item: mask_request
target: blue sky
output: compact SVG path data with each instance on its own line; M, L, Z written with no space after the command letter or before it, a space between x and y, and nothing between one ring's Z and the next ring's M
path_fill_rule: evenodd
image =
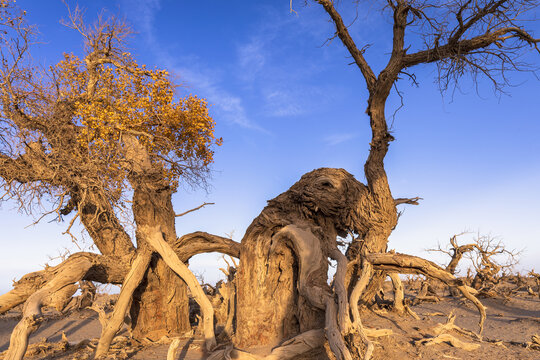
M293 2L297 15L289 13L289 1L201 1L145 0L105 1L79 1L86 10L86 19L90 23L102 8L126 18L137 32L129 44L139 63L166 68L177 76L183 87L180 91L206 97L217 125L215 132L225 140L223 146L217 149L209 191L183 189L173 198L177 213L192 208L205 201L217 203L177 220L178 235L200 230L222 235L231 234L239 242L248 225L270 199L289 188L304 173L319 167L343 167L361 180L370 140L369 120L365 114L367 95L361 75L338 40L324 43L334 30L322 8L314 4L304 7L302 2ZM467 230L498 235L510 248L525 249L518 269L540 268L540 229L538 225L540 200L539 81L534 75L527 73L510 74L515 87L507 88L508 95L495 95L488 82L480 82L478 93L469 80L464 79L461 90L443 97L434 83L436 68L430 65L414 69L421 87L415 88L405 81L397 83L404 96L405 106L396 114L392 128L395 138L385 162L394 197L422 196L421 206L407 207L390 239L389 248L443 262L447 260L423 250L447 242L450 235ZM0 292L8 290L12 280L41 266L65 247L76 251L68 236L62 234L68 224L43 221L38 225L26 228L34 219L17 212L12 203L3 203L0 208L1 242L5 250L0 254ZM81 53L81 40L79 34L58 22L68 14L61 1L19 0L18 5L27 10L29 21L38 25L42 42L33 51L34 59L45 64L56 63L64 51ZM389 22L370 1L360 5L358 20L350 30L358 45L372 44L365 55L376 71L386 63L391 44ZM219 254L195 256L190 267L211 282L218 277ZM395 94L389 99L387 111L390 116L399 105L399 99ZM355 16L350 9L341 8L347 23ZM531 53L524 59L539 64L540 57ZM538 21L527 24L539 36Z

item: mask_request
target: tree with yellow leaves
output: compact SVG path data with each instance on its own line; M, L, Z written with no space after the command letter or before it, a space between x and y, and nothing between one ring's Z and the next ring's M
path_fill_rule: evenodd
M181 182L200 184L207 178L209 166L213 161L214 148L222 143L214 134L214 121L209 114L206 100L193 95L182 98L177 97L174 84L167 70L145 68L126 49L126 40L132 31L126 23L115 18L101 18L92 26L85 25L79 8L71 12L67 25L79 32L84 40L84 55L64 54L63 60L47 69L38 68L31 63L29 51L35 38L35 29L25 22L25 13L10 0L0 2L1 51L0 78L0 183L5 191L4 198L16 199L23 208L36 210L34 205L53 204L52 208L39 210L59 217L72 216L70 227L78 217L101 254L82 252L72 255L59 266L24 276L9 293L0 296L0 314L19 304L25 303L22 319L13 332L8 359L20 359L25 354L28 335L36 329L42 319L40 307L49 304L62 310L78 287L74 283L84 280L124 285L114 313L103 319L103 333L97 353L104 354L128 311L131 315L134 337L157 339L164 335L183 333L190 328L186 282L190 284L192 294L198 294L199 290L184 262L197 253L218 250L235 255L236 247L226 239L199 232L177 240L171 198ZM137 229L133 240L118 215L127 210ZM213 344L213 327L207 337L209 346ZM205 310L205 300L199 296L200 307ZM206 310L205 321L213 316Z

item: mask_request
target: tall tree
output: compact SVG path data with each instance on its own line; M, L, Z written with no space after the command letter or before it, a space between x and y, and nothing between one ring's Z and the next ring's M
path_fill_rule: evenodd
M455 0L437 1L391 0L383 1L384 12L392 23L392 51L383 69L377 75L365 57L370 44L356 44L336 7L336 3L331 0L317 0L335 25L335 35L340 39L359 69L369 94L366 112L369 118L372 132L369 155L364 167L368 187L372 196L370 228L352 243L347 254L350 260L356 258L359 248L365 246L368 252L386 252L388 238L397 223L396 204L409 202L415 203L417 199L404 199L394 200L384 165L385 156L394 137L390 134L386 112L387 99L399 78L407 77L417 84L413 70L421 65L434 64L438 71L437 81L442 91L456 85L463 76L471 75L476 82L482 75L492 83L496 91L500 91L509 83L508 71L530 71L536 68L520 61L521 55L528 50L540 51L537 45L539 41L526 28L528 18L539 2L531 0ZM364 302L369 301L378 289L382 277L379 272L362 298ZM354 5L360 7L360 1Z
M336 27L335 36L339 38L359 69L369 94L366 112L369 118L372 134L369 154L364 168L367 185L358 184L350 175L327 169L320 169L306 175L287 192L272 200L250 227L242 241L240 268L238 275L238 317L236 343L241 349L254 344L274 346L282 343L281 351L288 351L291 358L327 340L337 359L369 358L374 347L367 337L370 332L362 327L357 304L371 304L386 275L391 276L396 292L403 291L397 273L413 272L435 277L458 288L462 294L474 303L480 313L479 334L483 328L486 308L471 294L470 289L455 281L452 274L423 259L402 254L387 253L388 238L397 224L398 216L396 206L400 204L417 204L418 198L394 198L384 164L393 137L390 133L386 110L387 101L396 82L403 76L415 81L413 70L422 65L434 64L438 70L438 80L442 90L457 84L464 75L472 75L474 80L483 74L499 92L508 81L507 72L534 70L534 66L523 64L519 58L528 50L538 51L538 41L525 27L539 3L531 0L454 0L438 1L392 0L382 1L382 13L392 24L391 38L392 51L378 75L374 70L375 65L367 60L368 44L357 45L337 8L337 2L330 0L317 0ZM348 247L345 260L337 250L336 235L347 231L356 235ZM335 259L338 263L332 287L327 286L327 258ZM362 2L354 1L359 13Z
M172 262L185 262L196 253L223 246L228 240L199 233L190 237L194 242L177 242L174 211L171 198L181 182L204 184L213 159L214 147L222 143L214 134L214 121L209 115L206 100L190 95L180 99L175 93L176 86L166 70L149 68L139 64L126 49L126 41L132 31L126 23L113 17L101 17L91 26L85 25L79 8L72 11L66 24L80 33L84 41L84 53L82 58L67 52L59 63L44 70L31 62L30 51L37 31L25 22L25 12L17 8L14 1L4 0L0 8L1 45L0 86L0 181L5 193L2 199L14 199L23 207L62 218L72 216L70 226L78 217L101 254L77 253L58 266L22 278L11 292L0 297L0 308L3 312L25 301L23 319L13 334L8 358L21 358L26 348L26 338L41 318L39 309L43 303L53 302L61 309L76 289L72 284L82 279L110 283L123 283L121 300L104 331L99 351L106 351L126 312L130 307L135 336L157 339L166 334L182 333L190 328L186 283L193 277L185 267L173 271L156 248L174 249ZM125 227L132 221L136 226L136 237L132 239ZM227 243L226 252L239 256L235 244ZM119 217L127 212L128 220Z

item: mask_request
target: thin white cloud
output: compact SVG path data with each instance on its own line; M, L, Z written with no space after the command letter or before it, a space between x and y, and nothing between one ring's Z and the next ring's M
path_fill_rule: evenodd
M294 94L293 92L284 90L273 90L265 95L265 110L268 115L278 117L296 116L302 114L306 112L305 108L299 103L299 97Z
M180 65L177 57L173 57L170 53L159 44L158 37L156 36L155 17L161 6L159 0L139 0L130 2L132 11L129 14L130 18L137 23L137 29L141 29L141 33L148 46L156 55L160 63L165 65L172 72L178 74L181 78L183 85L195 89L197 93L206 98L211 105L214 105L214 109L218 116L233 124L249 129L268 132L252 122L248 117L241 98L224 89L219 85L219 81L213 80L220 77L211 69L205 69L201 67L200 63L193 67L185 66ZM264 59L257 57L257 47L254 43L252 46L244 49L245 56L246 60L253 69L254 72L264 65ZM187 56L182 59L190 59Z
M182 77L189 87L194 87L207 98L209 102L216 107L219 114L227 121L245 128L266 132L266 130L251 122L247 116L241 98L233 95L223 89L212 80L213 76L206 76L203 72L195 70L195 71L185 68L175 68L176 72L180 73Z
M357 134L353 133L342 133L340 134L334 134L327 136L323 139L323 141L326 145L333 146L347 142L357 137Z
M156 12L160 10L161 6L161 0L140 0L138 1L128 0L123 1L127 6L124 8L130 9L129 15L132 20L137 23L137 28L141 34L145 37L145 41L151 44L155 42L154 20Z
M238 47L239 75L242 80L246 82L250 82L254 81L266 62L266 57L263 49L264 45L260 37L253 37L251 41Z
M237 55L238 63L234 75L244 86L252 91L262 103L260 110L263 116L274 117L293 117L316 112L322 103L328 103L335 92L328 89L326 85L312 81L313 77L324 70L324 59L309 61L299 59L295 43L297 37L312 36L313 28L317 23L308 16L302 16L298 17L290 15L288 11L279 12L272 8L261 7L265 9L263 19L254 26L254 30L244 42L237 46Z

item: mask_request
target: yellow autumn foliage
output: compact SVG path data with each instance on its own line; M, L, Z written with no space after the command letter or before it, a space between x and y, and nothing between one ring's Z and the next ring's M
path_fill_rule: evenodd
M187 166L205 168L213 161L213 145L221 145L221 139L214 136L215 123L209 114L207 101L194 95L179 98L175 97L175 87L167 71L158 69L149 70L143 65L139 65L128 52L123 52L115 65L106 63L90 69L87 66L88 62L72 54L65 54L64 59L50 69L54 76L58 101L67 101L75 105L73 120L78 129L77 140L81 153L86 155L91 159L99 159L106 162L108 167L105 175L119 184L124 180L122 169L123 164L122 153L119 149L122 145L121 137L125 134L135 135L148 152L154 164L159 164L163 170L163 176L175 186ZM89 82L93 79L98 79L89 91Z

